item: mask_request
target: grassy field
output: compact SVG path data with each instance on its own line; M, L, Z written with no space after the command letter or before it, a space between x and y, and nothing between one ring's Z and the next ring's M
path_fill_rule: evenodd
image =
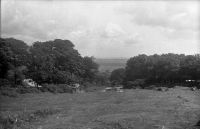
M165 92L150 90L139 89L131 90L125 90L124 92L120 93L112 91L110 92L99 92L101 91L75 94L57 94L45 93L27 94L21 95L17 98L1 97L1 123L7 124L8 123L13 125L6 128L16 128L21 129L25 128L38 129L199 129L193 126L200 120L200 91L191 91L187 89L179 88L175 88ZM3 120L7 117L10 117L15 120Z

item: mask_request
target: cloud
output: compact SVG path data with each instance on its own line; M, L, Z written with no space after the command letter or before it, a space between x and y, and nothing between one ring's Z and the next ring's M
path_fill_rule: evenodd
M141 40L141 36L137 33L135 34L133 34L126 37L124 42L125 42L126 45L131 45L135 44L140 43L142 39Z
M121 27L120 25L113 23L109 23L106 25L105 32L105 36L107 37L111 37L111 38L113 37L117 37L123 35L124 35L125 32L124 31Z
M44 27L39 24L41 23L34 20L29 20L31 19L31 15L28 13L28 6L25 6L20 3L14 1L13 0L9 6L9 2L2 4L6 6L2 6L2 30L3 34L7 35L11 34L9 35L30 35L34 37L42 38L46 37L46 35L44 32L43 34L42 27ZM8 14L7 12L8 10Z
M114 57L121 56L128 57L143 53L152 53L167 52L171 50L175 52L179 51L180 52L194 53L199 42L198 37L199 26L198 19L199 18L198 5L196 1L188 2L183 2L149 1L94 1L68 1L44 0L40 1L28 0L29 1L21 0L2 0L2 13L1 22L2 26L1 31L3 37L12 37L20 39L30 44L36 41L41 41L52 40L58 38L71 40L82 55L105 57ZM176 47L181 45L186 45L186 48L182 47L176 51ZM187 47L189 43L192 47Z
M185 1L181 2L159 2L152 1L148 2L141 2L137 4L131 5L133 6L128 6L128 8L122 8L119 12L127 14L132 17L132 22L133 22L139 25L143 25L148 26L168 28L172 29L181 30L195 30L195 31L199 29L199 22L198 24L199 18L199 13L197 13L199 10L199 5L198 1L189 2Z
M59 5L54 7L54 5L52 2L38 1L13 1L9 2L5 1L2 1L3 5L2 6L2 29L3 35L7 36L10 35L19 37L19 35L21 35L20 37L32 37L32 39L39 40L48 40L48 39L57 37L58 38L62 38L70 33L76 29L86 24L84 17L82 15L71 12L70 13L70 8L65 8L71 5L70 4L66 6L61 5L60 3ZM28 42L35 42L32 40L30 41L26 41ZM59 11L60 8L62 10L63 7L63 11ZM26 40L27 38L22 39Z

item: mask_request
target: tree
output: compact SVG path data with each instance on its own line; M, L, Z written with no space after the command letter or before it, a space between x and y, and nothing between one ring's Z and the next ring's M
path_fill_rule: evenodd
M70 84L71 83L80 82L84 80L90 81L94 81L96 72L98 71L98 66L93 60L91 57L81 57L77 50L74 49L74 46L71 41L67 40L63 40L57 39L53 41L41 42L36 42L31 46L30 50L32 61L30 65L28 66L29 68L29 75L30 77L35 79L37 82L42 83L66 83Z
M6 44L6 43L5 39L2 39L1 37L0 42L0 61L1 59L0 64L0 78L5 78L7 77L7 73L9 69L11 63L12 53L10 49Z
M0 67L1 78L8 79L15 84L19 84L25 78L30 78L40 84L43 83L53 83L57 84L61 83L65 83L69 84L77 82L88 81L95 81L98 70L98 65L94 62L92 57L82 57L74 47L73 43L71 41L67 40L56 39L52 41L40 42L36 42L31 46L29 46L25 43L23 41L11 38L1 39L0 50L0 56L1 60Z
M7 78L16 85L18 85L22 84L22 80L25 79L25 74L27 70L27 67L25 66L19 66L17 67L13 67L9 70L8 71L8 75L7 73L8 77Z
M0 59L1 57L0 70L1 78L7 79L10 80L11 83L16 84L20 84L20 83L24 77L26 66L24 65L27 65L27 61L28 51L27 53L28 46L22 41L11 38L6 38L8 39L1 39L0 50Z
M147 65L149 60L148 59L147 55L143 54L144 55L140 55L129 59L127 62L125 74L126 74L126 80L130 81L134 81L136 79L142 79L147 77L148 76L147 72L148 74L148 70L147 66L149 65Z
M98 72L96 73L96 77L95 81L97 84L104 85L110 85L110 79L109 81L110 73L109 71L104 71L106 72Z
M119 68L114 70L111 72L110 79L110 81L115 84L122 84L123 81L125 76L125 69L123 68Z
M57 39L53 41L41 42L35 42L31 48L30 49L31 54L32 56L32 60L33 60L30 66L29 67L30 77L34 78L37 74L37 78L35 78L39 83L72 83L72 81L79 81L79 79L78 79L83 73L82 58L78 52L78 51L73 48L75 46L68 40L63 40Z
M189 79L197 80L200 79L200 55L199 54L192 56L193 55L189 55L183 58L182 59L180 63L180 69L179 73L181 77L182 80Z
M186 79L187 80L189 79L196 80L200 79L200 58L199 54L195 55L188 55L186 56L182 54L178 55L178 54L167 53L169 54L155 55L157 54L148 56L144 55L139 55L131 58L127 61L127 65L125 71L125 81L127 82L132 81L132 82L136 80L137 79L144 79L149 83L184 83Z
M6 38L5 40L4 38L6 46L9 48L12 53L12 65L18 66L25 65L25 67L28 63L29 55L29 46L25 43L23 41L12 38Z
M90 81L90 82L95 80L97 72L98 72L98 64L97 64L93 61L93 57L87 57L87 56L83 58L84 70L85 71L83 75L83 77L86 81Z

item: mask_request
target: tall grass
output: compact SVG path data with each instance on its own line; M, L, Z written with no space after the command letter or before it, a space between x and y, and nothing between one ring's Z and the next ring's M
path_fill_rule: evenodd
M14 114L5 116L1 115L0 118L0 129L31 129L34 127L30 124L33 122L41 121L43 119L51 115L55 114L59 112L60 111L56 109L46 108L48 109L43 109L37 110L33 112L23 112L20 114Z

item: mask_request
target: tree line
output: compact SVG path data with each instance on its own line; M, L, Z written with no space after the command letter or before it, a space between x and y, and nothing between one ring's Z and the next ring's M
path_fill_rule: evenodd
M92 82L97 81L97 79L102 77L98 72L98 65L93 61L93 57L82 57L74 47L74 45L71 41L67 40L56 39L52 41L40 42L36 42L29 46L23 41L12 38L1 38L0 49L0 78L1 84L6 83L13 85L20 85L23 79L27 78L31 78L39 84L45 84L43 83L54 84L66 84L88 82Z
M131 58L126 62L126 67L114 70L111 74L105 72L103 73L98 71L98 64L95 63L93 57L82 57L76 49L74 49L74 45L71 41L67 40L56 39L51 41L41 42L34 42L30 47L23 41L12 38L1 38L0 49L0 85L7 84L15 86L17 85L21 85L23 79L27 78L31 78L39 84L68 84L79 83L92 82L107 85L111 82L113 84L121 84L128 88L134 85L153 84L157 83L172 84L179 83L183 84L187 80L200 80L200 54L193 55L175 54L172 53L159 55L156 54L147 56L149 55L142 54Z
M192 80L196 82L200 80L200 54L192 55L177 54L169 53L170 54L166 54L158 55L156 54L148 56L144 54L132 57L127 61L125 69L122 68L114 70L111 74L110 78L112 82L116 82L119 84L124 84L126 88L127 87L131 87L131 85L138 84L153 84L157 83L168 84L177 84L175 83L183 84L188 80Z

